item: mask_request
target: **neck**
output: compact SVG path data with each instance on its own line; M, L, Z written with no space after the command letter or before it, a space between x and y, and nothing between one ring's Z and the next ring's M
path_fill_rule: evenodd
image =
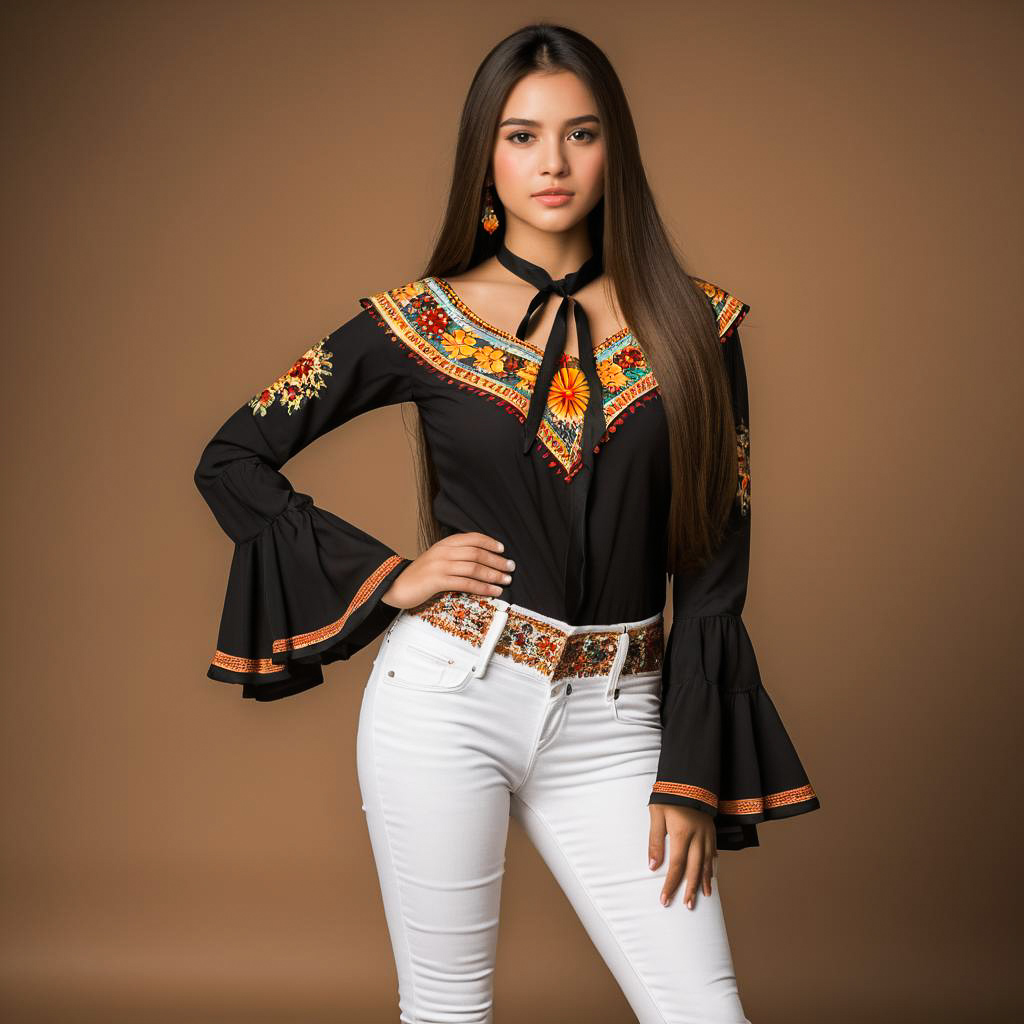
M568 231L560 232L541 231L519 221L510 220L504 239L505 247L516 255L543 268L555 281L576 271L593 253L586 222L582 221Z

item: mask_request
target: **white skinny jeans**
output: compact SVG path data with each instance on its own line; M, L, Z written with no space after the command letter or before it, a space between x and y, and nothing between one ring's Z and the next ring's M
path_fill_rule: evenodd
M682 885L667 908L659 900L671 850L656 871L648 869L649 799L660 752L660 672L558 678L494 652L493 626L482 648L402 610L393 621L381 645L363 694L357 736L357 774L397 970L401 1024L492 1024L494 968L509 816L515 816L548 865L641 1024L750 1024L741 1006L715 875L710 898L698 887L693 911L684 906ZM574 626L495 598L486 599L500 609L516 608L571 634L649 624L659 618L609 625Z

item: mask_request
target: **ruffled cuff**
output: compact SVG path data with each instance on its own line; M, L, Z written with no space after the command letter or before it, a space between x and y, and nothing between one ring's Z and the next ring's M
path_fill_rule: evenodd
M242 685L242 697L267 701L293 695L323 682L322 665L348 658L379 636L400 611L380 600L393 581L412 562L328 511L315 506L308 495L292 494L288 507L251 539L235 545L218 637L217 649L206 674L210 679Z
M715 817L718 849L736 850L759 845L756 824L817 810L820 804L774 703L762 684L753 647L740 615L714 615L674 621L663 667L662 748L657 776L649 801L694 807Z

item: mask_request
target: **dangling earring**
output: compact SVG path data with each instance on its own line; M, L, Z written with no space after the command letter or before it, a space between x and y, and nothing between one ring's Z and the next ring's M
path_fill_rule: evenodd
M491 185L488 183L486 187L485 200L481 221L484 228L489 234L493 234L499 228L499 220L492 205Z

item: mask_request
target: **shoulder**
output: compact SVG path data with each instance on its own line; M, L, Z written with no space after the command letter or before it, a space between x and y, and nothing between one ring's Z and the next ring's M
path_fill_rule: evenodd
M359 302L364 310L375 311L386 314L389 309L401 309L428 291L428 278L420 278L414 280L406 281L389 288L374 292L359 298Z
M390 287L361 296L358 300L362 310L359 315L383 330L392 340L400 343L409 333L412 325L420 322L425 314L432 306L431 299L433 294L430 288L431 278L419 278L398 283Z
M691 275L692 282L707 296L717 323L720 337L723 341L734 334L740 323L749 311L750 306L740 298L714 283Z

